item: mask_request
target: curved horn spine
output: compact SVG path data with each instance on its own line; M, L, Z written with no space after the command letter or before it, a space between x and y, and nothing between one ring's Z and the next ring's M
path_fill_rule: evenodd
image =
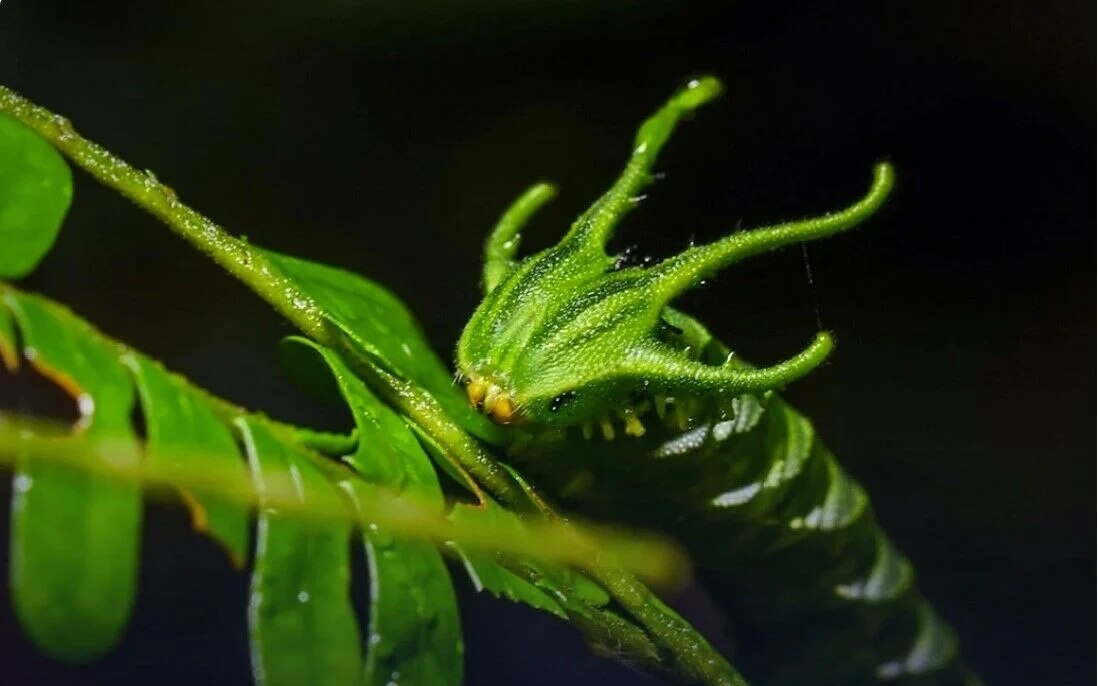
M736 233L711 243L691 248L650 268L651 277L656 288L665 303L721 269L746 258L793 243L813 240L833 235L854 227L874 214L888 197L894 182L894 169L886 161L875 165L871 186L863 198L843 210L820 217L787 223Z
M556 189L552 184L541 182L530 187L510 205L497 222L486 241L484 248L484 262L482 282L482 289L485 294L493 290L496 286L516 264L515 257L521 242L520 232L532 215L556 195Z
M665 386L669 391L728 397L747 392L763 392L780 388L810 373L826 359L833 348L833 338L826 332L820 332L810 344L797 354L784 361L768 367L753 368L738 364L708 365L685 358L672 349L662 350L648 356L646 367L642 372L644 378L656 387Z
M724 89L718 78L707 76L693 80L669 99L663 107L641 124L635 136L632 154L623 171L612 187L578 218L561 243L578 242L582 247L603 249L620 219L636 203L635 196L652 181L651 169L660 151L683 116L718 96Z

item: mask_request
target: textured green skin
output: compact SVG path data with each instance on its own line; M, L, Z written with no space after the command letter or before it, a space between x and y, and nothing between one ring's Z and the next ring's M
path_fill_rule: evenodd
M911 565L892 545L876 523L864 491L838 466L829 450L816 437L809 422L775 395L739 397L737 413L711 402L699 401L685 430L672 419L645 421L648 431L642 438L620 437L609 443L598 437L585 441L573 430L565 438L519 441L511 447L510 458L547 491L560 494L570 508L597 518L661 530L683 541L697 561L700 578L731 618L738 648L736 659L753 684L967 684L970 677L959 661L954 632L937 618L916 590ZM728 350L698 329L686 332L707 361L723 362ZM891 682L877 677L878 672L907 661L911 673ZM727 493L723 506L713 502Z
M604 248L617 222L649 179L655 156L681 116L720 92L715 80L694 81L640 127L628 166L613 187L576 221L558 245L516 262L520 226L553 192L548 185L533 186L502 218L486 244L485 297L464 330L457 349L458 370L472 403L499 422L520 425L507 452L526 474L584 515L665 531L684 542L697 561L703 580L737 625L740 661L761 684L822 684L923 683L947 686L974 682L959 661L955 636L917 593L911 566L877 526L864 491L841 470L805 419L782 402L772 391L813 370L829 353L832 339L823 331L803 352L773 367L757 368L741 362L694 320L668 307L675 297L731 263L788 244L833 235L866 220L884 201L892 185L892 168L880 163L866 197L842 211L822 217L740 232L649 266L620 268ZM676 399L668 416L654 411L670 397ZM595 422L604 438L593 438Z

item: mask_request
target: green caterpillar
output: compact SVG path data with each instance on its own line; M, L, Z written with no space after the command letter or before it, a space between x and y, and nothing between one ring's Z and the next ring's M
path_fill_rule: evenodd
M504 215L487 242L483 282L485 296L460 337L455 360L470 401L496 423L515 427L507 454L529 476L584 514L667 531L685 543L696 559L702 579L735 623L739 663L762 684L975 684L960 660L955 634L917 593L911 565L878 527L864 492L840 467L806 420L773 392L821 364L833 345L824 332L800 353L774 366L757 368L741 361L694 319L670 307L675 297L734 262L789 244L828 236L851 228L873 214L887 198L894 179L890 165L878 164L868 194L848 208L827 216L737 233L648 266L623 266L605 247L618 222L650 179L653 161L681 117L719 94L720 83L706 77L692 82L639 128L626 169L610 190L577 220L558 244L518 262L519 231L531 214L554 194L550 185L533 186Z

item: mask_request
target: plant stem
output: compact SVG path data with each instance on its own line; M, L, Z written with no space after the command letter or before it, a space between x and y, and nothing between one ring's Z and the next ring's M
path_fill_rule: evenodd
M95 143L84 138L77 133L69 120L29 101L6 87L0 85L0 111L22 122L50 142L74 163L106 186L115 190L164 223L174 232L236 277L304 332L318 340L326 339L322 314L311 298L273 267L261 252L252 248L245 240L235 238L212 220L180 202L171 188L158 180L152 172L138 170Z

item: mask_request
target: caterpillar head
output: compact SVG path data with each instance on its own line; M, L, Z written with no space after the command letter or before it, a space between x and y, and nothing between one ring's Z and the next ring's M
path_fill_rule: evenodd
M684 350L680 339L668 335L668 306L675 297L733 262L791 243L815 239L849 229L873 213L885 200L894 179L889 164L877 164L869 194L848 208L822 217L738 232L709 244L696 246L651 266L616 269L616 258L606 253L606 244L622 215L634 204L637 192L650 181L650 170L658 152L682 116L716 96L722 88L714 78L693 80L639 128L627 167L614 186L577 220L559 244L516 262L520 226L554 193L550 185L535 185L507 211L486 243L485 297L466 326L457 348L457 367L471 402L498 423L567 426L599 419L612 407L622 413L627 433L638 433L629 413L648 398L664 396L729 398L747 392L773 389L807 373L824 360L831 347L831 337L822 332L801 353L772 367L752 368L740 363L712 364L698 358L697 351Z

